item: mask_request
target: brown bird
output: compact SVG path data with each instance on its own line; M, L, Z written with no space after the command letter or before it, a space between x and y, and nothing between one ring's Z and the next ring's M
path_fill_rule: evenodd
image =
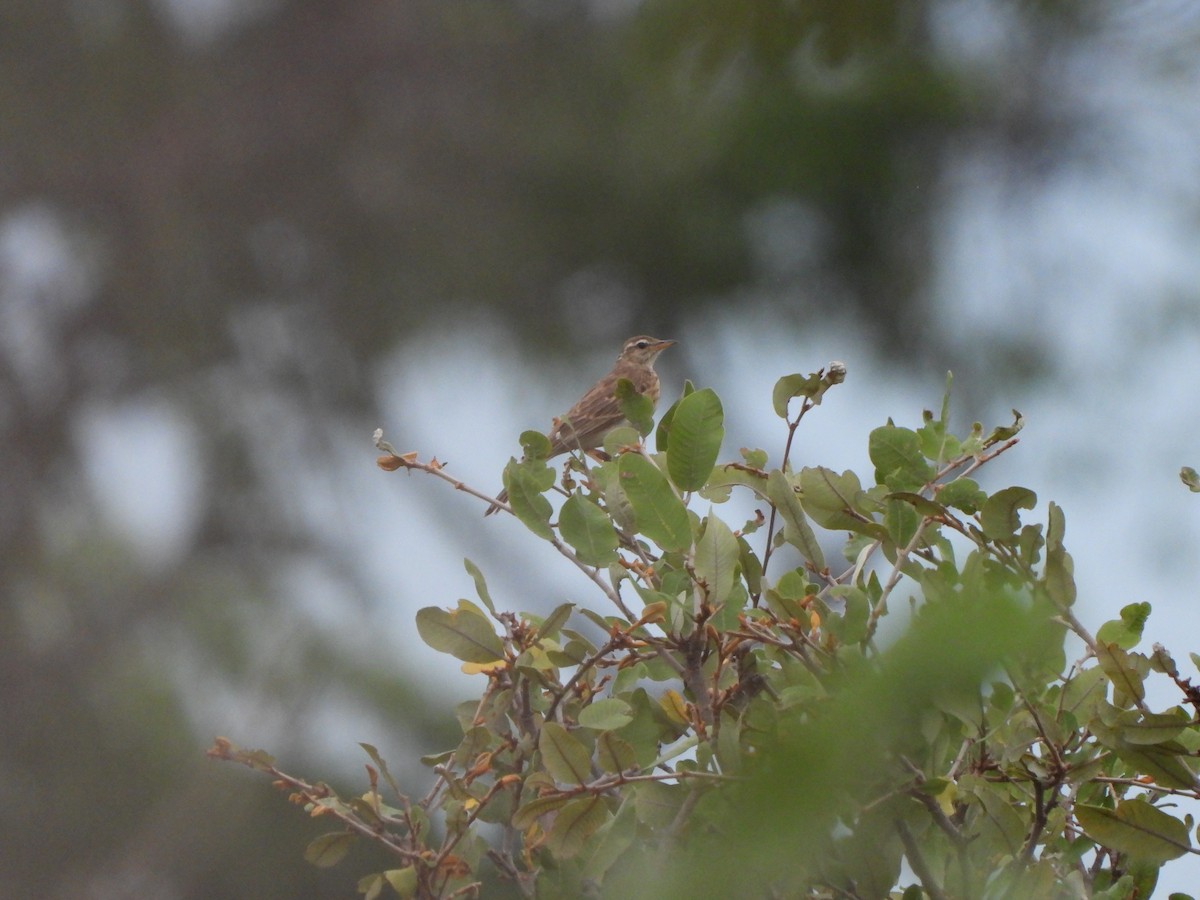
M656 405L660 395L660 379L652 367L660 352L677 342L641 335L627 340L611 371L585 392L566 414L556 421L547 436L551 444L549 458L574 450L589 450L600 446L608 432L626 423L616 391L620 379L628 379L636 392L646 396ZM496 498L499 503L507 502L507 491L501 491ZM496 512L500 507L494 504L485 512L485 516Z

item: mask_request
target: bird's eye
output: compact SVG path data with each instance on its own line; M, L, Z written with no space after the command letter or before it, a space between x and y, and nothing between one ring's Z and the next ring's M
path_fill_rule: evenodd
M648 346L648 342L644 340L637 342L636 346L640 349L644 349Z

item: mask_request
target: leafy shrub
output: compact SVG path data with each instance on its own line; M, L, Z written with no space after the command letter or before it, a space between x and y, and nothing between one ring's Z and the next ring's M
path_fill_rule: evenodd
M567 602L544 616L498 609L478 568L467 560L479 599L417 613L419 636L484 682L480 696L458 707L462 743L428 760L433 782L419 800L404 793L373 746L367 793L352 798L284 773L269 755L218 740L211 753L264 771L312 814L336 819L339 828L311 843L306 856L319 865L335 864L354 840L374 840L396 855L397 867L360 880L362 894L431 897L474 895L493 882L508 881L524 896L1055 897L1147 897L1163 864L1191 850L1192 817L1171 809L1181 798L1196 799L1199 695L1162 647L1135 653L1150 605L1130 604L1093 636L1072 613L1075 589L1062 509L1049 503L1044 523L1023 521L1037 497L1022 486L986 493L971 476L1016 443L1021 423L957 437L948 430L948 399L915 430L888 422L869 434L870 478L816 466L793 470L789 458L799 423L845 375L840 364L779 380L772 401L787 430L782 456L773 466L761 449L720 464L724 410L714 391L686 388L656 428L653 453L639 443L653 425L636 395L627 398L629 419L642 427L611 432L602 462L571 456L557 478L542 434L523 434L524 455L504 470L513 515L591 580L599 611ZM377 435L381 468L425 471L489 503L493 498L452 478L437 461L397 453ZM1146 704L1145 682L1153 672L1178 686L1182 705L1156 712ZM877 628L900 592L909 598L910 620L893 642L877 641ZM758 509L738 528L713 512L736 492L749 492ZM841 560L831 566L825 548L841 543ZM1068 636L1083 658L1068 663ZM555 512L548 495L565 496Z

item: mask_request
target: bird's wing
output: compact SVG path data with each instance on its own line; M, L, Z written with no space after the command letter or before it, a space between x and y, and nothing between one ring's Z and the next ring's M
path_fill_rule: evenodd
M562 418L561 423L550 433L555 453L580 447L588 448L598 445L604 434L624 421L619 402L615 397L616 379L607 377L587 392Z

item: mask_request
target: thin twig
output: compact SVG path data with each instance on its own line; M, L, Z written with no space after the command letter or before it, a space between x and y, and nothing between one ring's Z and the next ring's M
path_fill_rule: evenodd
M804 414L811 408L807 401L802 405L795 421L787 420L788 426L788 433L780 466L780 471L786 472L795 433ZM774 532L777 515L777 509L772 502L767 528L765 548L762 563L762 576L765 577L768 565L774 549L773 544ZM758 597L754 597L754 606L758 605Z
M545 714L545 719L550 720L554 718L557 709L563 700L586 673L596 666L599 661L624 643L624 637L619 640L613 637L598 650L578 665L575 672L565 685L559 690L555 692L555 696Z
M919 846L907 825L901 820L896 820L896 828L902 843L905 848L905 854L913 870L925 891L932 900L948 900L948 896L942 889L932 871L926 862Z
M884 585L880 596L869 616L865 641L871 641L878 626L879 620L886 609L891 594L904 574L902 568L923 538L925 531L932 519L928 517L923 517L921 522L904 548L898 549L895 563L887 581Z

